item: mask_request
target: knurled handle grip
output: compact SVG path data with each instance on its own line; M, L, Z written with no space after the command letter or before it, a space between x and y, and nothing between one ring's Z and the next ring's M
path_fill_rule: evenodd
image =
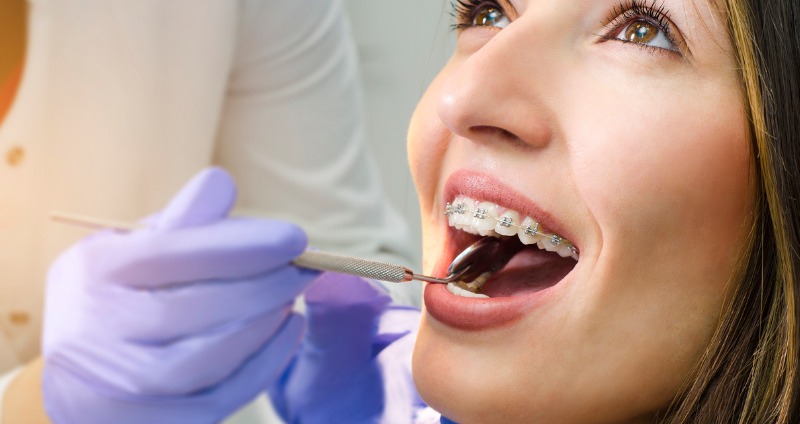
M307 251L302 254L293 260L294 264L300 267L323 271L330 271L348 274L376 280L399 283L411 281L413 277L413 272L404 266L342 255L316 251Z

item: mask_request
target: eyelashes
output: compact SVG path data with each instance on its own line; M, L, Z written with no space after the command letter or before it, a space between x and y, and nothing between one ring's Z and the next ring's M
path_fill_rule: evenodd
M610 12L603 24L606 30L603 34L599 35L601 41L615 40L636 45L643 48L659 50L668 50L673 52L680 53L681 38L676 35L669 12L663 2L659 3L655 0L648 2L640 0L629 0L619 2ZM621 38L620 34L630 25L637 22L652 26L662 33L670 46L658 47L633 41L627 38Z
M663 2L658 6L655 1L651 3L647 3L641 0L628 0L626 1L620 1L609 13L604 24L607 26L620 21L625 21L635 17L644 17L650 19L660 26L665 27L669 27L669 12L666 8Z
M451 26L451 30L461 30L477 26L490 26L485 24L492 22L487 21L482 14L490 11L494 11L492 19L501 17L507 19L505 15L503 7L495 0L452 0L450 15L454 18L454 22ZM481 23L477 22L481 17Z
M599 42L610 41L618 41L658 53L670 52L681 54L682 39L670 18L670 14L662 0L636 0L623 0L612 7L603 23L603 33L597 35ZM455 23L451 25L451 30L460 31L475 27L492 27L501 29L510 23L507 12L499 0L451 0L451 14Z

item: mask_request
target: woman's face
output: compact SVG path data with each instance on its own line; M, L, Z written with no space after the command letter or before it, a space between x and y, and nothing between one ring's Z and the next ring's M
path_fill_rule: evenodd
M481 236L469 233L491 234L522 250L479 290L489 298L456 295L442 285L428 285L425 290L425 312L414 356L414 378L423 399L446 416L460 422L646 422L669 404L705 349L720 315L725 291L751 218L753 181L747 119L725 16L717 6L701 0L626 1L610 0L462 0L454 4L459 25L457 50L418 104L409 132L409 156L422 207L425 270L441 277L456 254Z

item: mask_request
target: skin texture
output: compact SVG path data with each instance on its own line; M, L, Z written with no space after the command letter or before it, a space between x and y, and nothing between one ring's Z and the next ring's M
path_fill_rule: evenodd
M616 40L603 40L597 35L617 35L606 23L618 15L615 1L516 0L499 2L511 22L506 28L473 27L459 31L456 52L420 101L411 123L408 141L409 157L422 208L424 269L429 273L442 258L447 232L443 193L449 175L465 169L494 176L539 205L567 228L582 252L577 266L521 319L507 326L473 331L453 328L425 313L414 354L414 378L422 398L446 416L460 423L521 422L551 423L652 422L655 414L667 407L707 345L718 320L746 228L751 221L754 180L746 114L724 18L706 1L664 0L680 54Z

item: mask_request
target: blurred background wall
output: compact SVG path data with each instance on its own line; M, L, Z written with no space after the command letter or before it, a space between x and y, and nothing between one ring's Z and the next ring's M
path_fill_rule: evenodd
M386 190L397 209L408 220L417 259L414 267L419 267L421 242L420 235L420 221L415 189L408 170L406 150L406 135L408 123L418 100L451 53L455 39L449 28L452 19L450 15L450 0L344 0L359 52L362 76L364 84L367 126L366 135L370 151L378 164Z

